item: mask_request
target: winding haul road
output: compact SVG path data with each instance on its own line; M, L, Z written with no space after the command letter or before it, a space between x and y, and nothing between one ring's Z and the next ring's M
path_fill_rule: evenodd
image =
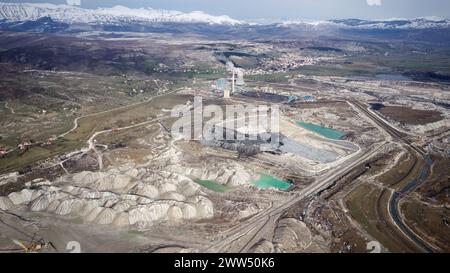
M64 137L78 129L79 125L79 120L90 117L98 116L99 115L113 112L119 110L133 107L148 103L157 98L169 95L177 92L183 89L181 87L180 89L176 89L169 92L158 95L152 97L147 100L140 102L123 106L118 107L111 109L82 116L75 118L73 122L75 124L74 125L71 129L64 133L63 133L57 137L61 138Z
M101 171L103 168L103 158L102 153L97 151L95 143L95 138L102 134L109 133L115 131L121 131L130 129L159 122L166 120L170 118L170 116L165 116L161 117L150 120L136 124L120 128L111 129L100 131L95 132L89 139L87 142L89 149L88 151L93 150L96 154L98 158L99 168Z
M410 240L421 249L426 252L435 252L438 250L433 246L431 245L423 239L411 229L406 224L401 217L399 206L399 202L404 195L412 191L418 185L425 181L430 171L431 166L433 162L425 151L421 148L414 145L406 138L406 134L399 131L387 122L371 111L359 102L353 101L351 103L381 127L396 140L401 142L406 145L418 154L424 160L425 164L418 176L401 189L399 191L393 192L389 200L388 211L393 222L398 229Z
M5 108L11 111L11 114L16 114L15 110L11 107L9 106L8 101L5 101Z
M95 143L95 138L102 134L103 134L115 131L120 131L130 129L141 126L153 123L162 121L162 120L170 118L170 116L162 116L164 117L157 118L140 123L120 128L117 128L99 131L94 132L91 137L87 141L88 149L82 149L83 155L90 151L94 151L96 155L100 170L104 169L103 168L103 157L102 153L97 150ZM63 138L78 129L80 120L85 118L94 117L103 114L110 113L115 111L145 104L150 102L157 98L169 95L177 92L182 89L176 89L169 92L154 96L144 101L107 110L90 114L85 115L75 118L73 122L73 127L69 130L59 135L57 138ZM67 173L62 164L64 162L60 162L61 165Z

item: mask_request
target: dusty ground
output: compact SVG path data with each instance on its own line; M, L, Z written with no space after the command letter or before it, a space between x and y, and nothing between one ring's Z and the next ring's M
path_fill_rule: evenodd
M419 110L406 107L394 106L385 106L379 110L382 114L396 121L404 124L417 125L421 125L436 122L442 120L442 115L440 112L436 111Z

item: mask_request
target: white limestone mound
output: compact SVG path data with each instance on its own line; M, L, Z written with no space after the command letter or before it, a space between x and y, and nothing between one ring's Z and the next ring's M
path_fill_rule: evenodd
M192 205L188 204L186 204L182 207L183 217L183 218L187 220L191 220L197 218L197 212L196 208Z
M131 177L136 178L139 176L140 172L138 169L133 169L135 168L128 170L125 174Z
M197 213L197 217L200 218L205 219L209 219L214 217L214 211L213 204L210 200L203 196L196 196L188 199L187 201L195 206Z
M68 199L61 201L61 202L55 212L56 214L61 215L67 215L72 213L75 214L79 213L82 209L84 205L84 204L83 200L77 199Z
M177 186L171 183L169 183L165 182L167 183L162 183L162 184L159 189L160 193L172 192L177 191Z
M319 241L323 242L323 238L315 237L308 228L305 223L293 218L286 218L279 221L276 229L274 234L273 241L274 245L279 251L288 252L325 252L328 250L323 247L323 245L318 243Z
M40 187L47 186L51 186L52 183L50 181L43 179L36 179L32 181L32 182L33 187Z
M129 214L126 212L121 212L119 213L118 213L116 218L114 220L112 224L117 227L128 227L130 225L129 218Z
M216 182L221 184L224 185L228 183L230 178L234 173L235 172L229 169L223 169L219 171L218 179L217 177Z
M138 184L134 189L133 191L137 194L140 195L150 198L155 199L158 197L159 193L158 189L155 186L149 185Z
M96 187L99 191L103 191L118 190L126 188L131 182L132 177L121 175L110 174L100 179L95 182L96 186Z
M31 198L31 200L34 200L39 197L46 193L46 191L41 190L37 190L33 192ZM52 192L51 190L50 192Z
M112 171L106 172L89 172L87 171L76 174L72 176L73 183L77 186L94 188L100 191L118 190L123 189L129 187L133 180L133 176L138 175L137 170L135 171L131 171L129 172L131 175L117 173Z
M100 207L95 207L95 208L91 210L87 216L85 218L86 221L90 222L94 222L97 218L102 212L104 208Z
M96 191L87 191L87 190L79 193L79 198L86 199L99 199L104 198L104 192Z
M120 213L129 210L132 206L136 206L138 204L135 202L126 200L122 200L122 201L117 202L113 207L114 210Z
M128 194L121 194L120 196L122 200L133 201L137 202L137 201L140 197L138 195L130 193L126 193Z
M9 198L14 205L19 205L21 204L30 202L32 199L34 191L33 190L25 189L19 192L15 192L8 195Z
M201 186L191 180L184 180L180 182L180 185L177 191L187 197L193 196L197 194L198 194L201 189Z
M173 173L168 171L161 171L157 174L160 176L164 178L164 179L168 179L172 177Z
M98 191L94 190L94 191L87 190L83 190L79 195L79 198L84 199L91 199L108 200L108 199L116 197L117 195L111 192L103 191Z
M182 220L184 218L183 215L183 210L178 206L171 206L168 211L168 215L169 221L173 221L176 222Z
M65 185L61 187L62 192L63 191L66 192L73 194L79 194L79 190L80 188L72 186L73 185Z
M132 226L136 225L145 227L152 223L155 219L151 219L149 211L147 207L145 206L140 206L142 207L135 208L129 211L129 222L131 226Z
M111 208L116 205L115 204L119 202L119 201L118 197L113 197L115 198L110 198L106 200L102 200L104 201L102 205L103 207L110 208Z
M168 212L170 208L170 205L165 203L161 202L157 204L152 204L136 208L129 211L129 219L130 225L144 226L151 226L155 222L164 220L168 220Z
M117 175L114 180L113 189L124 189L129 187L132 182L132 178L131 176L123 175Z
M51 192L47 194L44 194L34 200L31 205L30 208L31 211L38 212L47 210L50 205L50 203L57 199L58 197L58 193L56 192Z
M137 197L139 198L135 201L140 205L148 205L154 203L154 200L149 198L143 197Z
M148 216L154 221L163 220L167 219L168 211L170 207L170 205L165 203L159 203L157 204L156 204L149 206L148 211L149 215Z
M192 168L187 168L183 166L179 165L170 165L165 168L165 169L173 173L182 174L187 174L187 175L191 174L192 170Z
M100 212L95 220L95 223L102 225L107 225L113 223L114 220L117 215L116 211L110 208L105 208Z
M17 172L13 172L15 173L10 173L2 175L0 175L0 186L10 183L12 183L17 182L18 176L19 178L19 173Z
M211 170L205 169L207 170L204 170L200 178L203 180L211 180L213 181L217 179L219 174L218 174L217 170Z
M285 250L289 252L295 251L299 248L299 244L298 240L301 238L302 242L307 241L311 242L312 238L309 231L303 223L299 221L297 223L296 219L282 219L278 224L277 228L274 235L274 243L280 248ZM304 247L300 248L304 250Z
M182 202L186 200L186 197L176 192L172 192L167 192L160 196L160 199L163 200L175 200L181 202Z
M73 181L74 181L76 185L91 185L96 181L104 177L105 177L105 173L99 172L95 172L83 171L85 172L78 173L73 176Z
M200 177L198 178L202 177L203 171L204 170L198 169L193 169L190 174L191 176L196 177Z
M79 215L83 217L85 217L91 214L91 212L95 210L103 205L101 201L99 200L86 200L85 199L83 208L80 210Z
M230 178L227 184L229 186L234 187L247 184L249 183L251 179L250 175L246 172L241 170L242 171L236 171L236 173L232 176Z
M50 212L54 213L57 209L59 206L61 202L59 200L55 200L53 201L49 204L49 205L47 209L48 212Z
M207 219L214 217L213 203L203 195L202 187L190 179L186 172L191 170L206 179L213 180L219 179L220 174L226 173L228 177L224 182L228 181L231 176L236 176L234 172L229 170L225 171L221 168L215 169L193 169L176 166L170 167L178 172L167 171L165 164L159 172L151 172L131 166L123 166L119 169L110 169L104 172L93 172L85 171L77 174L61 177L52 182L40 179L29 185L36 187L37 190L26 189L19 192L12 193L7 197L0 197L0 209L7 210L17 205L26 205L30 211L39 212L47 212L62 216L81 217L84 221L102 225L113 225L117 227L131 227L144 228L149 227L156 223L167 223L177 224L181 221Z
M4 210L5 211L11 209L14 205L8 197L6 197L2 196L1 198L0 196L0 210Z

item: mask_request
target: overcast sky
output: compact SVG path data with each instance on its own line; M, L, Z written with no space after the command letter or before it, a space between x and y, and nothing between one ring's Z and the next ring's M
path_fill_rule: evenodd
M450 18L450 0L23 0L10 0L2 2L13 2L17 3L24 2L36 3L45 2L55 3L59 4L68 3L76 5L81 2L81 7L89 8L106 7L111 7L117 5L122 5L134 8L147 7L185 11L201 10L214 15L221 15L225 14L237 19L335 19L350 18L373 19L396 18L406 18L436 16L446 18Z

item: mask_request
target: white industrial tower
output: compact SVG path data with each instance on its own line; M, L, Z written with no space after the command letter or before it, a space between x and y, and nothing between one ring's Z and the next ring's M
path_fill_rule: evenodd
M232 94L236 93L235 92L235 69L232 69Z

